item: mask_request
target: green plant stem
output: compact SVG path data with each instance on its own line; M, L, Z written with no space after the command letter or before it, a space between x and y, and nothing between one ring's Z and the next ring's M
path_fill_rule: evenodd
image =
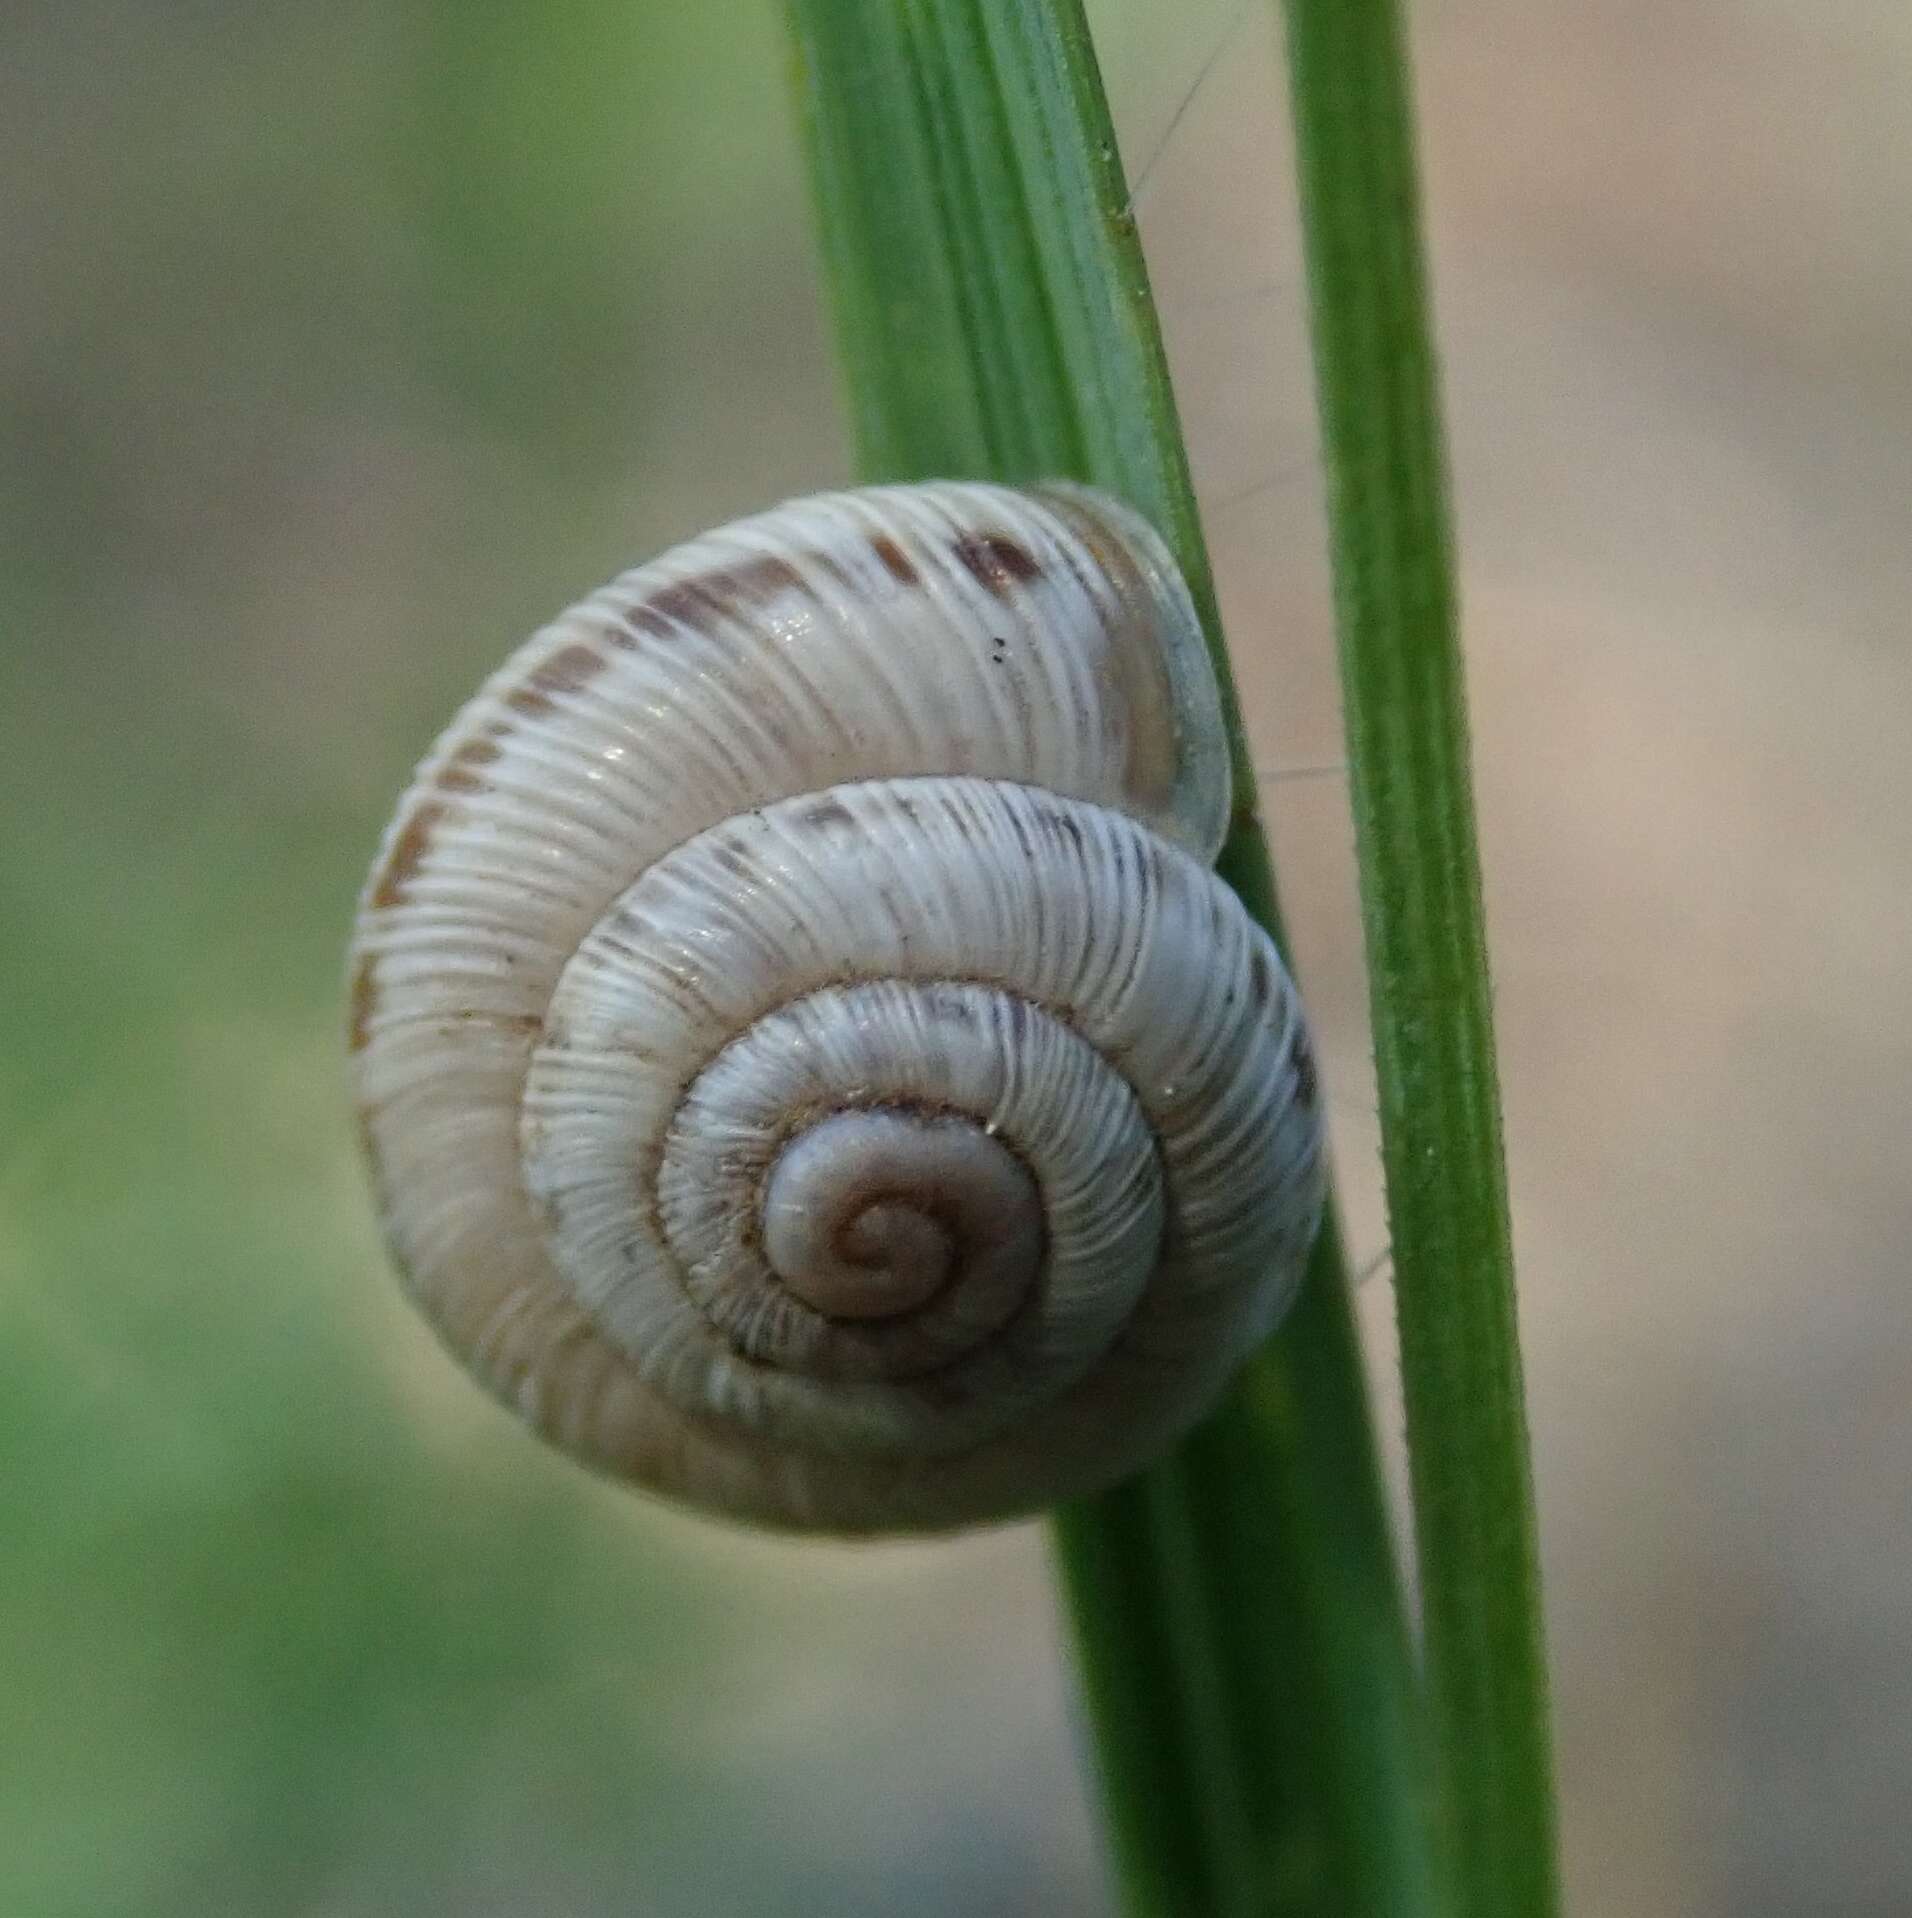
M1413 1914L1432 1909L1417 1699L1343 1263L1329 1228L1296 1311L1217 1414L1169 1458L1128 1485L1059 1514L1056 1527L1114 1849L1131 1912L1154 1915ZM1152 302L1079 0L789 0L823 247L865 478L1070 476L1115 491L1148 514L1174 548L1213 643L1231 715L1236 814L1219 869L1262 921L1279 932L1275 898Z
M1419 231L1412 106L1403 31L1394 0L1284 0L1329 502L1343 687L1364 914L1430 1692L1450 1859L1464 1912L1540 1918L1557 1905L1546 1687L1534 1519L1438 397Z

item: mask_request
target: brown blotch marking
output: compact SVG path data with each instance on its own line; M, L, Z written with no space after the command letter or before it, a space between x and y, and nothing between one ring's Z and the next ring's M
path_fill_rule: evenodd
M657 624L669 628L695 624L708 595L702 578L670 583L654 591L633 610L631 616L634 622L642 620L650 631Z
M378 993L375 959L369 954L360 956L352 972L349 990L348 1048L353 1053L363 1050L369 1041L371 1022L377 1008Z
M1025 547L1005 534L986 532L962 536L951 544L951 554L987 590L999 597L1006 597L1013 585L1026 583L1042 575L1043 566Z
M554 708L553 695L574 693L609 666L607 657L591 645L575 642L565 645L532 668L524 681L505 695L506 703L516 711L535 717L547 716Z
M1078 500L1054 494L1044 496L1044 504L1073 531L1100 578L1090 587L1107 635L1106 673L1112 682L1126 728L1123 785L1135 801L1150 809L1167 806L1181 771L1181 743L1175 721L1173 691L1158 627L1160 612L1145 573L1123 540ZM1119 603L1119 612L1107 605L1111 593Z
M1295 1076L1297 1102L1312 1108L1317 1102L1319 1088L1319 1076L1314 1050L1305 1026L1297 1023L1289 1054L1289 1065Z
M804 589L804 579L798 565L791 560L778 555L764 554L711 577L712 591L727 591L731 597L752 600L761 600ZM806 562L821 565L827 561L828 555L815 553L802 556Z
M447 810L443 802L425 801L415 807L400 830L371 895L371 904L376 907L391 907L401 902L404 885L416 874L429 850L433 832Z
M795 559L765 553L726 567L718 567L660 587L632 606L623 616L626 626L653 637L674 638L708 623L712 613L732 614L740 607L804 589L804 578ZM620 645L628 646L634 642L625 634L612 634ZM821 561L826 556L814 554L796 557Z
M871 549L893 581L902 586L916 586L920 581L920 575L914 564L896 541L887 534L877 534L870 541Z
M501 755L503 750L496 737L487 734L463 741L452 753L437 777L436 783L440 789L453 792L467 792L479 789L484 784L477 769L496 761Z
M636 633L664 639L679 638L685 627L699 624L699 598L691 582L677 582L658 589L629 608L623 616L625 624ZM624 643L634 644L634 639Z
M587 644L574 642L565 646L541 662L530 674L530 684L547 693L573 692L606 669L609 663L603 654Z

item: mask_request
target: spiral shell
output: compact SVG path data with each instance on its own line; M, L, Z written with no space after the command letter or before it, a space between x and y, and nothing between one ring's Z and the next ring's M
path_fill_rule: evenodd
M1158 537L1128 508L1078 488L935 484L820 495L729 526L626 574L536 635L480 690L427 757L387 833L363 895L349 973L356 1090L389 1244L421 1308L480 1380L581 1459L652 1489L757 1522L858 1532L941 1528L1021 1513L1123 1477L1198 1417L1294 1292L1321 1204L1320 1133L1304 1023L1275 949L1208 869L1226 828L1229 789L1218 695L1187 593Z

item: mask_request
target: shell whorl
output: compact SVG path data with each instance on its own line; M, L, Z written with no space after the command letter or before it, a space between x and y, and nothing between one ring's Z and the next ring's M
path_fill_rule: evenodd
M1321 1203L1319 1124L1301 1012L1273 946L1208 870L1227 821L1228 783L1218 696L1186 591L1158 538L1128 508L1080 489L940 484L822 495L719 530L622 577L528 641L447 729L398 809L363 896L350 973L356 1088L389 1242L419 1304L477 1375L558 1444L647 1487L757 1521L843 1530L928 1529L1006 1516L1113 1482L1195 1419L1293 1294Z

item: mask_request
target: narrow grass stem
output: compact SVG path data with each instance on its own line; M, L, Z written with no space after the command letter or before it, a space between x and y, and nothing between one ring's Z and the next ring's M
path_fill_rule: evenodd
M1484 1918L1543 1918L1557 1906L1548 1718L1535 1531L1437 381L1422 257L1407 52L1396 0L1284 0L1329 507L1352 802L1356 823L1430 1691L1447 1850L1461 1911Z

